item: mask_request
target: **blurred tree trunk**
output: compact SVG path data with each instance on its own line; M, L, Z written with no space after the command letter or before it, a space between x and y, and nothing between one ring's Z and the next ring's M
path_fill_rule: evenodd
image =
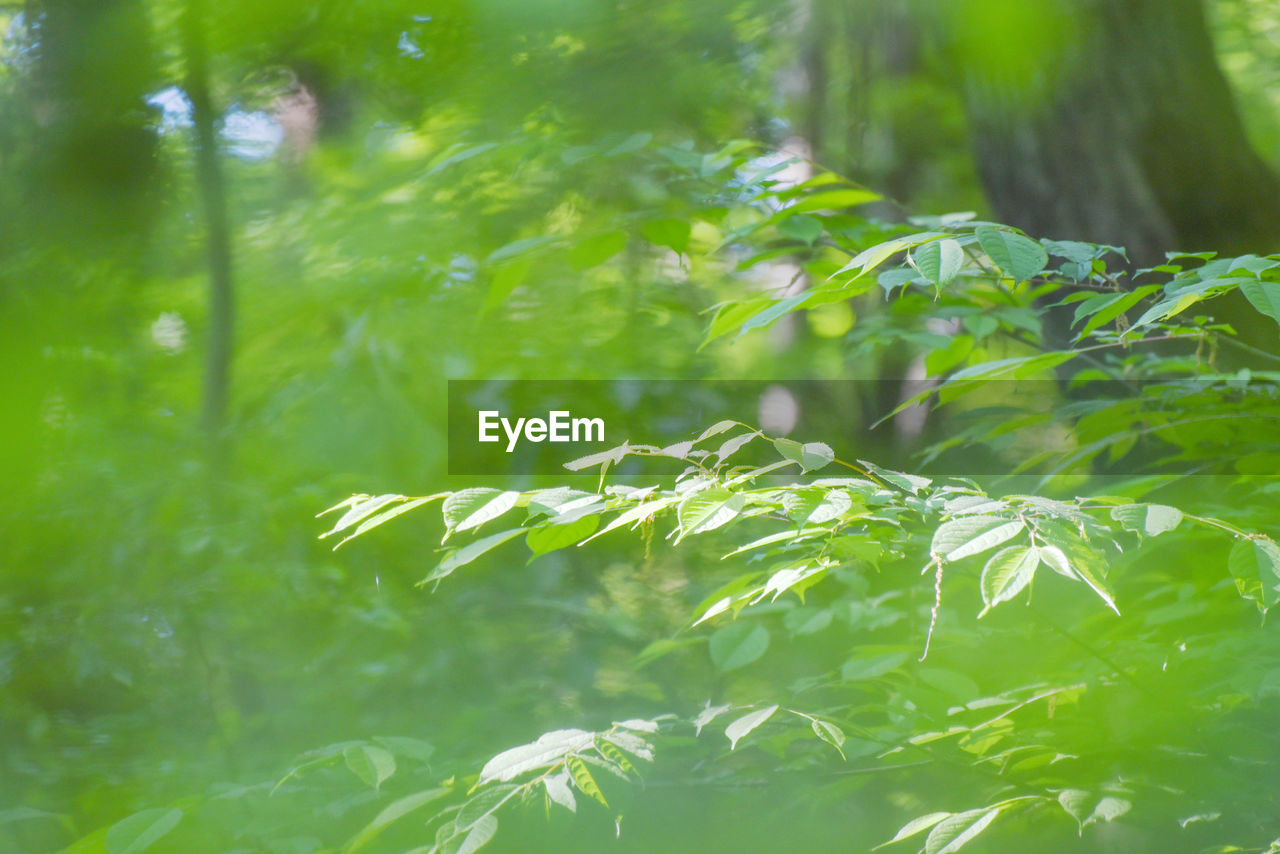
M208 25L202 0L188 0L182 22L186 68L186 91L192 105L197 179L204 213L209 273L209 309L202 411L202 424L212 440L215 459L220 459L225 449L223 429L229 392L234 322L234 295L232 275L232 258L224 179L219 158L215 124L218 113L214 106L209 81L207 49L204 28Z
M996 217L1036 235L1126 246L1131 261L1144 265L1162 262L1165 250L1215 250L1230 254L1274 249L1280 240L1280 182L1250 147L1227 82L1218 65L1200 0L963 0L951 7L954 58L971 124L977 167Z

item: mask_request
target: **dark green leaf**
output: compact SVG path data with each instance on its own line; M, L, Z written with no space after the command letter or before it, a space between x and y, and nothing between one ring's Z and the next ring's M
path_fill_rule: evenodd
M1022 235L1010 230L985 226L981 226L974 230L980 245L989 258L1003 271L1019 282L1029 280L1041 272L1048 263L1048 255L1040 244Z

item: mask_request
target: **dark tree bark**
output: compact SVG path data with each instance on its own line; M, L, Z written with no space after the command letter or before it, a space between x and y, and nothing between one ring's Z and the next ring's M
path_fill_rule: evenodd
M954 6L959 37L955 57L972 127L977 166L996 217L1038 236L1124 245L1135 264L1160 263L1166 250L1214 250L1228 254L1274 250L1280 242L1280 182L1250 147L1226 79L1219 69L1200 0L967 0ZM1021 12L1020 22L1034 27L1014 54L962 34L1024 4L1038 8L1034 13Z

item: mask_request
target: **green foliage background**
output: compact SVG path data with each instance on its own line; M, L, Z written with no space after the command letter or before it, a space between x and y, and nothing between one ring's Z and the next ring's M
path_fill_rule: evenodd
M762 2L340 4L118 1L5 6L0 71L0 469L9 488L0 513L0 848L17 851L404 851L434 844L439 824L477 816L548 768L557 781L501 808L492 850L870 850L918 815L955 812L957 833L998 812L972 850L1266 850L1275 836L1277 638L1259 616L1276 598L1268 535L1274 535L1274 348L1235 345L1209 318L1220 295L1242 292L1273 342L1279 303L1274 245L1238 262L1177 256L1129 303L1114 287L1133 271L1105 248L1047 242L962 218L901 223L899 204L921 212L982 208L959 104L940 67L857 79L864 109L845 164L803 164L811 183L782 182L786 139L801 133L807 101L789 88L806 29L790 6ZM652 522L528 560L519 539L475 558L431 592L415 585L440 563L438 515L424 507L333 552L314 514L353 493L421 495L491 487L518 491L525 506L556 478L491 483L445 475L446 379L896 377L923 356L937 380L1053 379L1055 368L1153 384L1145 406L1052 401L1070 441L1043 424L1022 425L1072 480L926 487L865 471L860 484L795 487L833 471L760 473L753 500L716 525L691 521L687 488ZM936 532L963 513L947 503L972 490L1085 501L1097 541L1074 579L1052 576L1042 555L1032 611L1006 602L980 621L982 560L956 558L935 601ZM210 322L206 239L194 136L178 91L188 84L192 8L207 46L238 298L230 408L214 442L199 424ZM757 594L725 554L770 530L769 513L788 525L815 500L847 550L796 591L742 609ZM1275 154L1274 14L1267 5L1215 3L1215 31L1256 145ZM921 442L995 447L1008 414L962 426L963 400L936 410ZM1180 458L1202 477L1088 478L1126 455ZM572 727L566 749L503 780L502 752ZM1050 341L1047 303L1064 298L1073 329L1074 344ZM638 500L612 492L591 514L602 527ZM1061 514L1082 513L1009 500L986 514ZM777 704L781 709L733 740L724 726ZM737 613L690 625L727 595ZM1168 427L1182 412L1206 415L1205 427ZM728 704L735 713L696 725L701 710ZM895 196L894 206L827 165Z

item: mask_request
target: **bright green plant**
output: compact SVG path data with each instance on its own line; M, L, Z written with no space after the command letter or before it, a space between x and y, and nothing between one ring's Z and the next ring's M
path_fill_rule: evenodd
M1131 845L1259 852L1278 831L1264 781L1280 750L1265 712L1280 690L1280 645L1241 604L1245 599L1264 615L1280 600L1280 546L1268 534L1276 459L1277 373L1220 363L1227 348L1247 359L1280 359L1234 340L1231 328L1188 310L1238 289L1264 322L1280 321L1280 256L1175 255L1155 269L1130 271L1117 248L1036 239L1004 226L945 216L859 252L799 295L739 299L719 306L707 340L764 327L789 313L881 293L896 300L897 315L848 334L853 351L927 336L930 322L949 321L956 333L931 347L925 364L936 383L898 408L932 399L977 417L924 455L983 445L999 450L1013 432L1056 425L1067 432L1024 466L1040 475L1032 492L998 490L967 479L934 479L837 458L828 444L769 437L749 425L726 421L668 448L628 443L573 466L601 469L598 489L468 489L425 497L357 495L330 509L344 511L329 533L350 539L425 503L442 501L445 552L421 583L434 585L519 538L533 555L661 529L676 552L709 542L723 560L701 583L710 589L675 637L657 640L636 659L638 668L702 643L729 688L699 713L620 722L605 732L559 730L496 756L433 822L436 851L473 851L492 837L499 806L533 797L575 811L579 795L609 806L591 768L628 780L670 739L683 744L692 733L709 761L756 746L753 766L729 765L729 775L762 765L814 771L829 763L898 776L881 791L906 821L885 845L913 838L929 854L957 851L993 825L1013 834L1070 838L1098 825L1120 821ZM850 238L825 226L820 204L802 211L785 205L766 222L754 221L738 237L778 232L788 251L837 253ZM783 637L793 650L838 633L842 654L792 655L802 673L791 683L762 690L749 676ZM629 455L673 458L684 467L675 479L645 486L607 482L608 469ZM1021 407L1004 392L1011 380L1056 378L1050 405ZM1066 342L1050 346L1044 327L1050 309L1070 312ZM772 444L772 462L739 464L744 448ZM1105 477L1125 461L1150 473ZM723 724L728 745L702 734Z

